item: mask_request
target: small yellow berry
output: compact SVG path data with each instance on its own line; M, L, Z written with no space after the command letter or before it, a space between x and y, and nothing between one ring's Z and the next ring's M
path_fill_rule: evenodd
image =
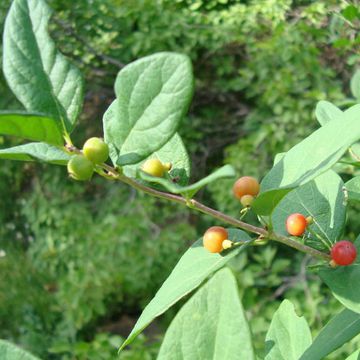
M164 168L166 171L170 171L172 168L172 164L169 162L163 164Z
M160 160L155 158L151 159L149 159L145 161L145 162L142 166L142 170L146 173L153 176L158 177L162 177L164 174L165 170L164 166Z
M229 249L233 246L233 242L230 240L227 239L222 242L222 247L224 250Z

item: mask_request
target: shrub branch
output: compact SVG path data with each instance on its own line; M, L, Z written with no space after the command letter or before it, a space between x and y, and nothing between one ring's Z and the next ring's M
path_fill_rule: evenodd
M301 243L288 237L276 233L263 228L252 225L209 207L194 199L189 200L183 197L178 195L157 190L147 186L131 178L125 176L121 174L115 169L109 165L103 164L103 168L116 179L131 186L131 187L158 198L172 201L184 205L201 212L235 227L239 228L248 232L259 235L262 239L266 239L275 241L281 243L322 260L329 261L330 259L330 255Z

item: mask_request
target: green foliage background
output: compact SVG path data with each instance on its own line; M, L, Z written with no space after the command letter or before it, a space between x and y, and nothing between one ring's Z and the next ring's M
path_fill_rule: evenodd
M50 29L61 51L73 59L86 75L86 101L80 126L74 135L79 146L90 136L101 135L101 116L114 97L113 82L120 68L136 58L159 51L177 51L189 55L193 61L196 80L195 97L188 117L184 120L180 132L192 157L195 181L224 163L231 163L239 173L261 177L271 165L276 153L285 151L317 127L313 113L317 100L327 99L340 106L350 101L349 80L359 63L359 9L345 1L267 0L260 1L220 0L100 0L71 2L63 0L52 0L48 3L56 11ZM36 164L0 162L0 205L0 337L14 341L38 355L50 359L107 359L115 357L122 336L126 336L141 310L154 294L186 248L213 222L178 206L153 199L121 185L108 183L99 178L84 186L69 180L64 169ZM310 259L287 249L269 246L254 249L232 261L231 266L235 272L259 354L272 315L283 297L289 298L307 318L315 334L328 319L341 308L314 274L304 272ZM162 335L176 309L161 319L123 355L124 359L154 359ZM231 182L220 181L197 195L201 200L232 215L238 215L239 205L231 197ZM19 108L0 73L1 108ZM356 208L350 212L347 236L354 239L358 233ZM0 3L0 22L2 26L10 0ZM342 351L348 352L356 346L350 344L332 357L336 359ZM3 145L15 144L15 140L0 138Z

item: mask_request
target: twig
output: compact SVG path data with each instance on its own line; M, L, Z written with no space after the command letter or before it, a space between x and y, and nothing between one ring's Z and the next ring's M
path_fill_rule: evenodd
M73 27L58 19L54 18L53 21L58 25L65 31L70 34L77 40L90 52L97 57L103 60L116 66L120 69L127 65L111 57L100 53L94 48L84 39L79 35L77 33L73 28Z
M330 258L329 254L323 252L303 244L285 236L268 231L263 228L254 226L211 208L193 199L189 201L181 196L157 190L140 183L133 179L120 174L110 166L106 165L105 168L117 179L129 185L134 188L156 197L159 198L168 200L185 205L226 223L249 232L260 235L265 239L276 241L320 259L328 261Z

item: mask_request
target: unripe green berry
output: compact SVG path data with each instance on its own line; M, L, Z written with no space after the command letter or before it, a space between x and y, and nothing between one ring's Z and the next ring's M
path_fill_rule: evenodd
M88 159L84 156L82 155L74 155L69 161L67 165L67 169L71 177L76 180L83 181L90 180L92 176L94 169L94 164Z
M96 137L92 137L86 141L83 147L83 153L86 158L96 164L101 164L105 162L108 158L109 156L109 148L107 144L101 139Z
M162 177L164 174L165 170L164 166L160 160L156 158L152 158L154 159L149 159L145 161L145 162L142 166L142 170L146 173L155 177Z
M245 207L250 207L254 199L255 198L251 195L243 195L240 200L241 204Z

